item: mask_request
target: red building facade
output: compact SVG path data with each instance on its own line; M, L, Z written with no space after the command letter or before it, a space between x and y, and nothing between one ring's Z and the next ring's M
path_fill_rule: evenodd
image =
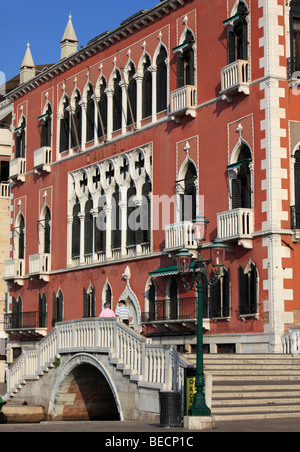
M23 62L23 83L9 95L14 103L13 127L14 131L10 177L12 182L10 256L5 266L5 278L10 284L10 302L7 326L14 347L19 347L24 339L33 340L50 331L57 321L99 315L105 301L109 300L114 310L119 299L125 299L133 315L132 327L158 342L173 343L182 349L191 350L196 341L196 291L185 292L174 262L175 254L184 246L196 256L196 245L190 233L196 213L202 210L209 222L208 242L218 237L228 245L224 272L218 284L204 291L204 339L206 350L212 352L281 352L282 336L290 327L299 326L298 242L299 238L299 178L298 174L300 135L298 86L297 82L300 5L298 1L270 0L261 1L217 0L165 0L150 10L144 10L123 22L114 31L103 33L77 51L78 42L70 18L62 43L62 60L36 75L32 57ZM135 230L128 226L132 220L139 227ZM101 217L105 226L100 229Z

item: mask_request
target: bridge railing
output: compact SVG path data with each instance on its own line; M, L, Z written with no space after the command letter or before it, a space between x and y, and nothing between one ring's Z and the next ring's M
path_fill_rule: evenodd
M63 322L57 323L55 328L33 348L26 349L22 354L11 366L8 371L8 393L14 393L28 380L36 379L54 365L55 359L63 354L84 352L97 353L107 353L111 363L117 366L133 379L137 381L140 386L160 387L165 390L179 390L183 376L185 364L172 346L162 346L153 345L150 339L147 339L124 324L117 319L97 318L75 320L70 322Z
M293 327L288 330L288 332L282 337L282 341L283 353L290 354L300 354L300 327Z

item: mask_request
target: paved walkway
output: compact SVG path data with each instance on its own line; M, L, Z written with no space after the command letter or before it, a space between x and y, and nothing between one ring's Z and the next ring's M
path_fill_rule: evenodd
M117 433L122 433L122 437L130 438L131 434L136 437L142 432L148 434L153 433L155 437L161 436L180 436L180 434L197 437L204 433L245 432L300 432L300 412L299 418L258 420L217 422L216 429L202 432L189 431L182 428L162 428L160 425L135 422L104 422L100 421L80 422L43 422L39 424L0 424L0 433L5 432L92 432L115 433L117 438Z

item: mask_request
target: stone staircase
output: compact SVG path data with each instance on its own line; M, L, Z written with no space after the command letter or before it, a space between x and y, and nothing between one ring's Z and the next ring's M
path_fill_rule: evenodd
M206 354L204 360L205 374L211 374L213 379L212 396L212 414L217 421L236 420L282 418L289 418L300 417L300 355L278 354L243 355L233 354ZM196 365L196 356L185 354L184 357L189 360L192 364Z

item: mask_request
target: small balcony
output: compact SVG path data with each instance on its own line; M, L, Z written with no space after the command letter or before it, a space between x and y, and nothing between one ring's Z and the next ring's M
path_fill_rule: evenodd
M51 255L49 254L41 254L43 253L29 256L29 276L34 278L35 277L42 280L46 282L49 282L49 274L51 270Z
M197 243L194 239L194 223L190 221L185 221L178 223L165 226L165 246L164 250L170 254L174 253L183 248L188 249L196 258Z
M176 90L171 93L171 107L170 112L171 116L176 122L180 123L182 116L189 115L194 118L196 117L197 93L195 86L191 85L187 85Z
M226 100L230 103L232 102L232 98L235 94L242 93L248 96L250 92L249 87L249 79L250 81L249 72L249 62L245 60L238 60L234 62L221 69L221 89L220 93L225 101Z
M20 339L39 339L43 337L47 334L46 314L42 314L37 311L30 312L21 312L5 314L4 317L4 330L8 333L12 334Z
M221 240L225 241L238 242L238 244L244 246L244 248L251 249L254 229L254 213L253 209L239 208L217 214L218 228L218 236Z
M42 172L46 172L50 173L51 171L52 155L52 149L53 148L44 146L34 151L34 171L39 174L42 174Z
M13 183L15 183L18 181L25 182L26 166L26 159L24 158L18 158L10 162L10 172L9 176Z
M24 284L23 277L24 279L25 273L25 260L23 259L9 259L4 262L4 280L10 283L15 283L21 286L25 285Z

